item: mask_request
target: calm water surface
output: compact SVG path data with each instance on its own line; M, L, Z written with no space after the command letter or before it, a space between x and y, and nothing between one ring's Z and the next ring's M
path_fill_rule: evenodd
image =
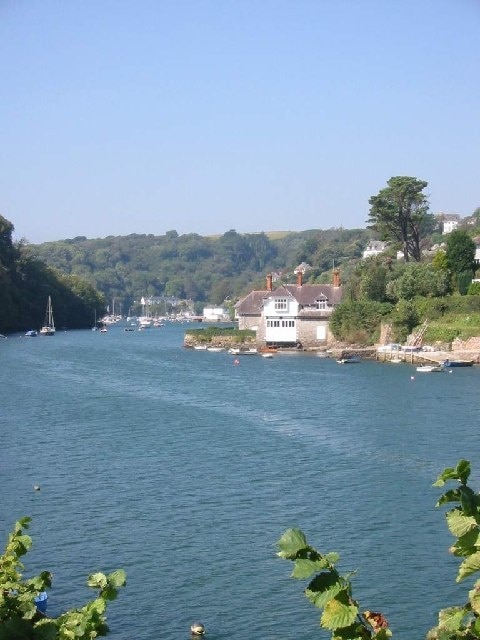
M480 483L480 440L477 436L480 369L459 369L450 374L417 374L412 366L366 363L350 366L305 354L279 355L270 361L256 356L242 357L237 367L230 355L186 350L182 347L185 326L169 326L142 332L126 332L116 326L106 334L78 331L31 339L13 335L0 343L1 473L0 529L3 543L15 519L31 515L34 546L26 559L26 575L48 568L55 576L49 599L50 614L81 604L93 593L84 585L89 572L125 568L129 583L109 609L110 638L117 640L188 639L192 621L204 622L210 640L233 638L294 640L329 636L318 628L320 611L308 604L302 592L306 583L289 578L292 565L276 557L276 542L287 527L300 527L318 550L340 552L342 570L358 569L353 590L362 608L384 611L398 639L423 638L440 607L462 601L468 587L455 585L457 563L447 553L451 541L441 509L433 507L440 492L431 486L440 471L463 457L473 461L475 486Z

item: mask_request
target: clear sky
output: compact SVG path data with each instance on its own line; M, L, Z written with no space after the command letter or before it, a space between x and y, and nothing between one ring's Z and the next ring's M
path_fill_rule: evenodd
M164 234L167 230L208 235L235 229L240 232L366 227L370 199L394 175L409 175L427 181L431 211L470 215L480 204L480 0L0 0L0 213L15 225L15 236L34 243L81 236L93 238L134 233Z

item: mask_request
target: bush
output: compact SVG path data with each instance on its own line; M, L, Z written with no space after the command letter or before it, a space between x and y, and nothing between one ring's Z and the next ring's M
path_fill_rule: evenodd
M393 306L389 303L383 303L366 300L351 301L351 300L343 303L334 309L330 323L330 328L336 339L353 343L359 342L358 337L362 336L362 342L366 344L373 344L378 338L381 321L391 312Z

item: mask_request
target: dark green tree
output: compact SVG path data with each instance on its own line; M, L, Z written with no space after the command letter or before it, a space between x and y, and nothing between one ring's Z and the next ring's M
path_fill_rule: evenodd
M469 271L473 271L474 267L475 249L475 244L467 231L458 229L448 234L446 242L446 259L447 265L452 273L457 274Z
M426 196L423 192L428 183L413 177L403 176L397 176L389 179L386 187L377 194L369 199L370 209L368 227L378 233L383 240L390 241L398 244L403 250L405 261L412 259L416 261L421 261L421 244L424 237L433 229L435 222L433 216L428 213L428 201Z
M447 235L446 248L446 261L448 268L453 276L453 280L459 293L465 295L472 280L475 266L474 262L475 254L475 244L468 232L461 229L456 229Z

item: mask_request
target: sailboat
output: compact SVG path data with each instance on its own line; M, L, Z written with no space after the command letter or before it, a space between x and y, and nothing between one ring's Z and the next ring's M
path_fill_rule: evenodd
M45 320L44 326L39 331L40 335L46 335L50 336L55 334L55 326L53 317L53 313L51 299L49 295L48 297Z

